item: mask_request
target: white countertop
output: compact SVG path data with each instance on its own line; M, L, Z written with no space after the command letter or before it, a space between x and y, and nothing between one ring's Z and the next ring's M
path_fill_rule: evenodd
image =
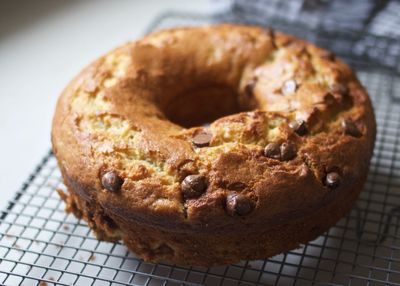
M66 0L14 1L0 1L0 160L0 211L5 206L50 148L50 130L54 107L60 91L79 70L94 59L112 48L129 40L140 37L151 21L162 12L170 10L179 11L195 11L206 12L211 10L210 0L199 0L195 1L179 0L158 1L154 0L138 1L129 0L109 1L70 1Z

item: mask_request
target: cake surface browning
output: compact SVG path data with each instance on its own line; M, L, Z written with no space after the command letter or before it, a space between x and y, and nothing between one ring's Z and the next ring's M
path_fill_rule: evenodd
M350 68L331 53L297 38L258 27L222 24L211 26L165 30L151 34L137 41L126 44L101 57L83 70L65 89L59 99L53 121L52 144L68 193L60 193L67 204L67 210L84 217L100 239L117 240L122 239L131 250L146 260L206 266L236 262L240 260L265 258L294 248L320 235L350 210L360 191L366 178L375 138L375 119L368 95Z

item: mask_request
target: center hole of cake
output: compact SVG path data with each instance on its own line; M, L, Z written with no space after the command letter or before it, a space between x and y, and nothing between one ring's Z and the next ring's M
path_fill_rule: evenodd
M231 89L222 87L214 87L210 88L205 88L187 92L174 98L175 99L162 107L164 113L168 119L174 123L186 128L189 128L208 124L222 117L246 111L252 110L246 102L239 101L239 95Z

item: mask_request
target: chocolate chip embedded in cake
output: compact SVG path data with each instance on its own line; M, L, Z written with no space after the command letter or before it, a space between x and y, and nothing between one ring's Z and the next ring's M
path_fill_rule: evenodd
M280 145L280 144L273 142L266 145L266 147L264 149L264 154L266 157L279 160L281 156Z
M181 186L181 188L184 198L188 198L187 199L199 197L201 195L206 191L207 187L207 180L205 176L199 175L189 175L182 181Z
M275 143L277 142L272 142L267 145L264 149L264 156L268 157L269 158L283 161L287 161L293 159L296 155L296 148L293 143L288 142L284 142L281 144Z
M340 185L341 181L341 176L336 172L329 172L326 176L325 180L325 184L328 188L333 189L335 189Z
M288 123L289 127L295 131L299 136L303 136L307 134L308 130L306 124L307 123L303 120L294 120Z
M238 194L234 193L228 195L226 201L226 210L229 215L232 216L238 215L239 216L243 216L247 215L252 212L255 206L255 202L249 197L243 194Z
M296 155L296 149L294 145L292 143L288 142L285 142L281 144L280 149L280 160L283 161L287 161L293 159Z
M361 131L358 128L352 120L346 119L342 121L342 127L343 129L345 134L348 135L355 137L361 137L362 135Z
M208 132L204 131L202 131L193 136L192 141L193 144L197 147L205 147L209 146L212 138L212 134Z
M107 190L111 192L116 192L120 191L121 187L123 184L124 180L120 177L116 171L109 171L103 175L101 180L103 187Z

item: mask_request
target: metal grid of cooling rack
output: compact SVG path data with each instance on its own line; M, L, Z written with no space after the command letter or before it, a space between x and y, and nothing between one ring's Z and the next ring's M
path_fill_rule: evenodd
M275 21L273 25L333 49L353 65L372 98L378 123L377 141L366 186L354 208L349 215L341 220L325 234L298 249L265 260L247 261L232 265L208 268L146 263L136 257L123 244L98 241L91 233L85 222L65 213L63 204L54 190L58 188L64 189L55 160L51 152L46 156L6 209L0 213L0 284L11 285L198 285L385 285L400 285L400 138L400 75L392 70L372 65L368 59L369 48L365 48L362 53L357 52L357 42L348 34L334 37L328 33L311 33L298 27L289 26ZM231 18L221 15L214 17L172 14L157 18L150 30L173 26L232 20L246 23L246 19ZM372 38L378 43L378 38Z

